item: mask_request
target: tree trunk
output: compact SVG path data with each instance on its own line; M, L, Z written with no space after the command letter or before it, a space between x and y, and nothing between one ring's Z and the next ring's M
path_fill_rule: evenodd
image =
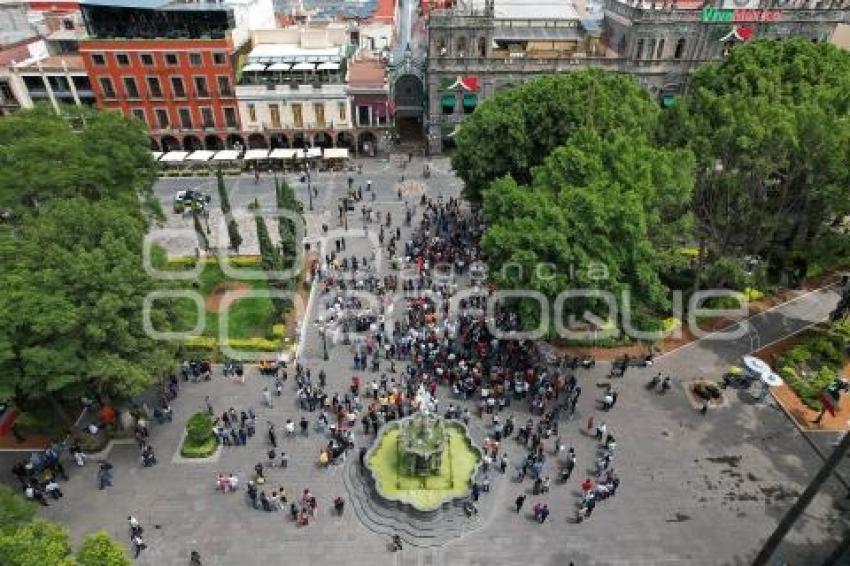
M820 469L810 483L781 520L752 563L752 566L766 566L782 542L784 538L820 490L825 482L834 471L850 449L850 434L845 433L840 443Z
M63 423L69 431L73 429L73 421L67 413L64 408L54 394L50 394L47 396L47 400L51 407L54 411L60 418Z

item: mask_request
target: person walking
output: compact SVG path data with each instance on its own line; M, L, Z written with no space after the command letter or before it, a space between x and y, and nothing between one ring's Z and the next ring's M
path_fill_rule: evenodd
M519 495L515 500L516 513L519 514L523 506L526 499L526 495Z
M134 549L134 558L138 558L142 551L146 549L147 546L140 534L138 534L132 537L132 542Z
M189 561L190 566L202 566L201 556L197 550L193 550L190 554L190 563Z

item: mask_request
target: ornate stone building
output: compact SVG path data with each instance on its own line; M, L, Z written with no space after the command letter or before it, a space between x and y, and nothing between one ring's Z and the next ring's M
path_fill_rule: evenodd
M426 126L431 151L440 151L450 140L458 124L478 103L498 90L526 82L538 74L566 72L591 66L630 73L665 105L674 104L676 95L685 88L689 74L701 63L722 58L736 43L762 38L808 37L813 41L828 41L839 22L850 22L850 0L722 0L699 2L691 0L604 0L600 11L591 10L580 1L560 0L561 4L535 4L536 0L471 0L471 4L431 12L428 25L429 34L427 83L428 103Z

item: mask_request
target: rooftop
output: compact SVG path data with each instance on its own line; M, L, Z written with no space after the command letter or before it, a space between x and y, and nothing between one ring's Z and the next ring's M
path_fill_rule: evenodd
M140 9L161 10L188 11L226 11L229 3L212 1L189 2L181 0L81 0L80 5L84 7L90 6Z
M345 49L341 46L318 48L305 48L295 44L268 43L256 45L247 56L247 63L308 62L340 61L343 57Z
M17 64L15 68L22 71L29 70L35 71L40 69L45 71L58 70L81 71L85 70L82 56L76 55L57 55L47 57L40 59L30 59Z
M531 19L554 20L571 20L578 19L579 15L572 0L494 0L494 16L498 19L514 19L527 20ZM483 10L485 6L485 0L471 0L471 4L474 10Z
M386 86L386 69L384 63L376 59L365 59L363 60L350 60L348 68L348 83L350 87L371 88L381 88Z

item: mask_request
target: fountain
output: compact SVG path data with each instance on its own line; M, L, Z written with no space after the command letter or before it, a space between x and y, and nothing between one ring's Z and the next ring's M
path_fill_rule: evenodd
M386 503L395 503L402 508L427 513L436 511L445 505L467 496L482 456L481 450L473 444L466 429L462 424L431 414L432 401L420 392L419 398L421 411L410 417L388 423L381 429L379 437L368 453L366 459L366 468L379 498Z

